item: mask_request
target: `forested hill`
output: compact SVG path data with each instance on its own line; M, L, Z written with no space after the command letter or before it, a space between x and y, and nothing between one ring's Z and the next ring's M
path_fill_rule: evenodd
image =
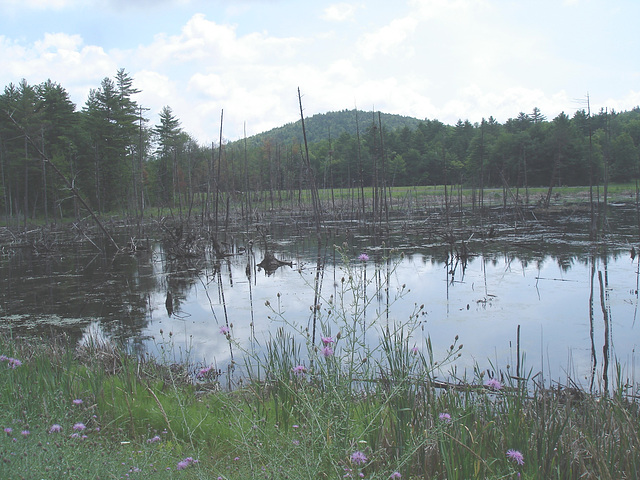
M314 115L305 119L305 127L308 143L314 143L331 138L335 140L343 133L347 133L353 136L357 136L358 130L362 135L375 121L376 125L380 123L385 130L394 131L407 127L412 131L423 121L413 117L392 114L358 110L343 110ZM296 121L247 138L248 145L260 145L267 139L280 144L303 143L303 135L301 120Z

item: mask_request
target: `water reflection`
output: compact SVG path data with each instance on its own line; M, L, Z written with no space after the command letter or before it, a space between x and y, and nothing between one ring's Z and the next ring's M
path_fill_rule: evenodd
M314 344L321 334L318 314L336 297L345 271L341 257L343 253L362 277L362 298L367 306L363 321L388 324L409 319L417 305L424 305L414 340L421 347L430 336L436 358L444 355L456 334L465 346L456 365L458 373L477 364L502 369L515 367L517 375L540 372L546 381L557 380L567 384L567 377L589 389L608 388L618 361L627 376L632 374L637 343L635 332L639 289L638 258L628 254L631 249L577 242L567 243L519 237L507 241L468 238L463 242L440 242L418 231L414 236L405 233L386 241L402 247L396 250L349 230L350 246L340 249L347 237L315 238L306 234L277 236L270 231L271 250L282 263L277 269L259 269L259 262L268 252L244 232L225 240L229 254L221 257L211 254L190 258L168 255L160 242L149 241L149 248L132 255L109 255L78 245L52 256L37 256L25 249L0 260L0 322L16 332L39 333L62 329L78 340L89 332L126 341L134 351L156 354L162 337L170 334L176 360L187 360L226 369L241 361L243 350L254 353L281 325L266 303L276 306L289 323L306 326ZM219 331L224 326L231 330L233 342ZM361 253L368 253L368 261L358 260Z

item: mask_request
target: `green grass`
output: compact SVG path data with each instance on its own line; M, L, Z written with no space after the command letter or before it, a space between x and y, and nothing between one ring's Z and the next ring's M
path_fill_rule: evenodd
M640 467L640 413L636 385L630 385L620 369L615 390L597 395L564 388L548 389L531 378L513 378L508 369L493 368L503 387L498 390L487 387L488 373L478 370L457 376L454 362L465 351L456 338L442 351L416 333L421 306L406 320L388 320L382 311L377 318L366 317L373 296L387 291L394 268L367 277L361 263L345 260L337 295L318 302L316 342L310 332L274 307L271 321L280 326L262 348L244 352L244 363L253 372L234 391L222 391L215 378L197 379L192 365L171 365L146 357L137 359L109 342L97 342L79 347L62 338L19 338L5 331L0 338L0 428L11 428L11 433L0 432L0 479L40 478L277 479L358 478L387 479L397 472L404 479L522 479L637 478ZM523 453L523 466L506 456L509 449ZM177 467L188 457L195 459L182 470ZM396 299L403 295L406 287L396 287ZM61 425L61 432L49 432L53 424ZM448 385L435 381L448 374ZM10 358L23 362L11 369ZM85 430L72 429L81 422ZM235 342L232 330L227 341Z

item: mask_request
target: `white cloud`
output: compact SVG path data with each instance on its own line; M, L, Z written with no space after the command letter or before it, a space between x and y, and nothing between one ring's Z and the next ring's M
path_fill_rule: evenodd
M328 21L337 22L343 22L352 18L353 18L356 12L359 7L357 5L348 3L338 3L330 5L325 9L323 13L322 18Z
M275 37L271 37L261 32L256 32L240 37L236 34L237 27L233 25L222 25L206 19L205 14L195 14L186 24L179 35L158 34L150 45L140 47L140 53L146 61L156 65L171 63L179 63L193 61L199 61L205 64L208 60L212 65L221 61L236 63L261 62L269 59L268 55L277 57L290 56L295 50L297 41L293 39L282 39Z
M489 3L484 0L409 0L408 3L413 9L413 14L420 17L421 19L438 18L445 16L453 12L463 12L468 11L472 8L480 6L485 6Z
M598 102L599 107L605 108L614 109L618 111L628 110L630 105L636 107L640 107L640 90L633 90L633 89L621 97L617 98L611 97L605 99ZM592 112L594 108L593 96L592 99ZM596 94L596 96L596 102L598 99Z
M74 102L83 105L90 88L98 88L103 77L112 77L122 67L134 77L134 86L142 91L137 98L154 124L161 108L168 104L180 119L184 129L200 141L217 140L221 109L225 112L224 135L231 139L241 138L245 121L248 135L298 120L297 87L301 87L306 114L357 107L455 123L460 118L478 121L491 115L501 121L538 106L548 118L580 108L573 99L591 90L594 109L607 106L621 111L639 105L637 65L627 55L639 46L637 35L629 34L632 14L609 13L608 22L615 26L615 35L603 31L597 40L598 50L574 33L556 27L579 13L595 23L599 11L590 1L578 10L548 0L543 8L523 2L504 2L492 0L407 0L391 4L379 2L374 9L360 0L326 1L291 20L290 1L207 2L200 0L163 0L154 11L159 24L148 25L143 34L132 36L131 13L118 11L121 0L55 0L51 5L69 8L62 13L36 12L44 3L24 0L33 10L22 16L16 7L14 18L26 27L20 32L7 28L12 24L0 15L0 51L0 86L25 78L32 85L50 78L68 90ZM122 38L117 49L102 43L104 32L115 33ZM308 13L320 8L323 21ZM616 57L618 51L627 53L621 60ZM149 1L133 2L131 8ZM182 20L172 22L172 13Z
M354 64L355 63L351 60L343 58L335 61L330 65L326 71L326 75L330 81L346 82L350 84L357 84L360 78L361 72Z
M201 93L210 98L219 99L225 98L228 94L229 90L225 85L222 76L213 73L209 74L195 73L189 81L188 88L193 91Z
M13 8L18 7L22 9L45 10L59 10L76 6L82 5L82 0L4 0L4 6L6 7Z
M41 53L63 53L76 52L81 48L83 41L80 35L70 35L62 33L45 33L43 39L34 42L34 49Z
M441 117L449 119L448 123L455 123L454 119L469 120L473 122L479 122L483 119L492 116L499 122L504 122L510 118L515 118L520 112L529 113L537 106L550 121L563 111L568 114L576 108L576 102L570 98L566 91L562 90L550 94L539 88L512 87L500 92L492 91L473 84L461 90L454 96L455 100L447 101L441 109Z
M398 49L401 45L417 27L419 22L416 18L410 16L393 20L388 24L374 32L365 34L358 40L357 46L360 53L367 59L371 59L375 57L379 54L392 54L397 55Z
M0 58L3 64L3 77L12 82L25 78L31 84L36 84L48 79L58 82L69 91L84 92L88 93L89 85L97 87L96 83L106 76L113 75L117 70L117 63L100 46L84 45L80 36L61 33L55 34L46 34L31 46L24 46L17 43L7 41L4 37L0 37Z
M143 107L148 108L152 105L159 109L160 107L171 103L178 95L178 90L174 82L167 76L154 71L146 70L141 70L132 74L135 88L141 90L136 99Z

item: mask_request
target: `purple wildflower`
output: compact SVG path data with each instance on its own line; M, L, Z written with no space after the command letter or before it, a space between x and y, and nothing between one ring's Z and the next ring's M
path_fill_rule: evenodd
M293 372L295 375L302 376L306 373L307 369L302 365L298 365L292 368Z
M81 405L83 404L83 400L81 399L74 399L72 403L75 405Z
M395 471L391 474L390 479L400 479L402 477L400 473L401 472Z
M443 421L448 423L451 422L451 415L448 413L440 413L439 415L439 419Z
M151 438L147 439L147 443L155 443L161 441L161 437L157 435Z
M321 340L323 344L323 345L327 346L333 343L334 341L334 339L330 336L324 336L320 338L322 339Z
M28 430L25 430L21 431L21 434L25 437L29 435L30 433L30 431Z
M9 358L8 361L8 367L14 369L22 365L22 363L20 360L13 358Z
M361 261L365 262L369 260L369 256L365 253L363 253L359 255L358 259Z
M503 387L501 383L501 382L494 378L490 378L490 379L486 381L485 386L489 388L498 391L496 390L501 390Z
M507 450L506 455L509 459L514 461L515 462L519 465L523 465L524 463L524 459L523 454L519 451L511 449Z
M210 366L208 367L202 368L197 375L197 378L202 378L206 376L213 368L214 367Z
M63 431L61 425L57 424L55 424L51 426L49 430L49 433L55 433Z
M181 470L186 468L191 465L199 462L198 460L194 460L193 457L188 457L183 460L177 463L177 470Z
M221 334L226 335L228 335L230 331L229 327L225 325L222 325L219 330Z
M72 428L76 431L81 431L85 430L86 426L83 423L79 422L77 423L75 423Z
M334 353L334 352L332 348L328 346L324 346L321 351L324 357L329 357L333 355Z
M1 355L0 356L0 361L6 361L10 358L3 354Z
M14 430L10 427L6 427L5 426L4 431L7 435L10 435L13 431Z
M368 459L364 453L360 451L356 451L351 454L351 462L357 465L360 465L365 463L369 460Z
M418 347L414 346L411 350L412 354L417 355L419 351Z

